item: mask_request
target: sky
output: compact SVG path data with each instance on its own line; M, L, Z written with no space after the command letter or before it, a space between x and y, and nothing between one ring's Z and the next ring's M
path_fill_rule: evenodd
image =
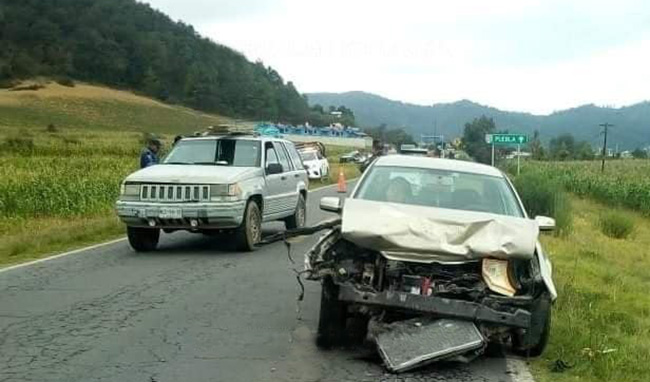
M564 0L400 0L144 0L154 8L161 10L172 18L193 25L200 34L243 53L250 61L260 60L275 69L302 93L321 92L365 91L400 101L424 105L467 99L504 110L543 114L591 103L601 106L619 107L650 99L650 2L639 0L602 1Z

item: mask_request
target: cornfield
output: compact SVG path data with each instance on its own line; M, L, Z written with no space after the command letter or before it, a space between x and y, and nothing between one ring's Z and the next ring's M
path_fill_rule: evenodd
M556 180L568 191L578 195L588 197L608 205L625 207L636 210L645 214L650 214L650 160L613 160L606 163L605 173L601 173L601 163L596 161L544 162L530 162L523 165L522 172L541 172L546 178Z

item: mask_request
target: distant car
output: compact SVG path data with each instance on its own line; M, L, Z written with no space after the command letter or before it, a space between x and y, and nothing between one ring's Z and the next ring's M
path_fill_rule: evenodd
M340 156L339 161L340 163L357 162L361 156L360 152L356 150L351 152L350 152Z
M394 371L400 371L426 361L459 355L464 352L481 352L491 343L511 343L514 352L528 356L539 356L546 346L549 336L552 304L557 295L553 281L551 265L538 240L539 231L552 230L556 224L552 218L539 216L530 220L513 185L501 171L493 167L464 161L396 155L381 156L371 163L344 204L338 197L321 198L321 210L342 213L342 218L306 255L306 271L311 279L323 282L317 338L318 346L329 347L352 335L346 328L347 317L365 318L376 331L369 331L388 367ZM393 363L396 357L404 360L408 348L403 341L415 341L402 332L419 330L414 323L422 326L422 333L428 333L427 346L436 348L403 363ZM357 324L354 335L367 328ZM463 347L454 347L450 341L460 341ZM424 346L423 341L416 342L417 350ZM439 332L440 325L451 329Z
M330 171L328 159L322 155L320 151L312 149L305 149L299 151L302 161L308 173L309 179L322 179L328 176Z
M306 220L306 205L308 178L300 157L292 142L265 136L225 135L192 137L179 140L161 164L148 167L135 172L127 177L122 184L119 199L116 203L116 213L127 226L127 234L131 247L137 251L151 251L157 247L161 230L168 232L180 230L202 233L226 231L234 233L239 249L252 250L261 239L261 224L266 221L283 220L288 229L302 227Z

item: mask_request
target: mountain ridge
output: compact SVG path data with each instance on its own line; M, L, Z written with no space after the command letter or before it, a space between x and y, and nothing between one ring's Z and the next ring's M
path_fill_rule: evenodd
M430 105L421 105L390 99L376 94L360 91L352 91L340 93L306 93L310 105L320 104L326 107L330 105L345 105L353 111L361 127L375 127L384 123L391 127L403 127L417 140L419 134L428 134L445 135L446 139L461 136L464 124L483 115L494 119L498 130L531 134L538 130L543 141L547 141L561 134L570 133L580 140L585 140L595 147L601 144L599 123L611 122L616 126L611 130L609 140L612 145L619 145L621 149L631 149L650 145L650 102L646 100L619 108L603 107L590 103L546 114L535 114L517 111L507 111L465 99L447 103L438 103Z

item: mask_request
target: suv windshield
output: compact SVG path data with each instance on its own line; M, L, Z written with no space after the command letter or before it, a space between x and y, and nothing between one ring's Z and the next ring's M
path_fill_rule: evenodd
M486 212L503 215L523 217L513 191L505 179L497 177L477 174L432 169L384 166L376 166L366 176L355 197L361 199L463 210Z
M180 141L178 143L165 159L163 163L168 164L188 164L219 165L239 167L259 167L261 146L259 141L252 140L232 139L189 139Z

